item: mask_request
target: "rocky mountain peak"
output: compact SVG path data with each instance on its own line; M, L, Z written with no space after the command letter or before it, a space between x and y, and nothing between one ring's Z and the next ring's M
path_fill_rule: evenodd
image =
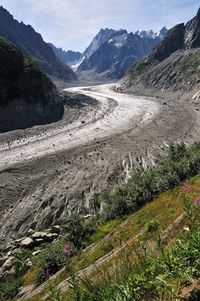
M155 60L162 61L176 51L183 48L184 44L184 37L185 27L184 23L182 23L175 26L171 29L168 32L165 37L159 45L153 50L152 54L150 54L149 59L151 60Z
M94 38L90 44L83 53L83 57L88 58L100 47L100 45L108 41L110 38L116 31L112 29L104 28L106 29L101 28L97 35Z
M200 7L199 9L196 16L190 21L186 24L185 37L185 44L187 48L195 48L200 47Z

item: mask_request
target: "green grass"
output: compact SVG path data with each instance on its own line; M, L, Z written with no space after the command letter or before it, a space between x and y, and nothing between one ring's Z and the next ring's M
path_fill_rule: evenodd
M200 169L200 145L196 144L187 151L183 145L171 147L169 156L157 166L150 170L139 173L132 178L128 183L123 185L110 194L106 194L108 201L108 207L112 209L113 204L118 206L123 210L119 212L115 210L115 218L110 220L105 219L103 214L98 222L96 232L85 242L86 248L80 252L69 261L69 267L56 278L53 285L57 284L70 276L72 270L77 272L93 264L100 258L123 245L123 251L127 254L136 250L144 243L155 248L155 241L177 217L183 214L183 206L181 188L175 184L182 182L181 180L198 173ZM116 261L121 261L121 252L117 252L115 256L105 262L92 271L91 275L91 279L95 279L99 272L99 267L103 271L108 270L112 270ZM200 174L189 180L192 191L190 196L193 198L200 195ZM180 235L183 224L171 231L167 244ZM35 301L41 299L49 289L48 285L42 293L30 300ZM123 214L129 212L126 206L136 211L128 215ZM162 193L159 193L167 188L175 186L175 188ZM33 276L27 274L25 278L29 279ZM133 263L136 259L134 255L131 259ZM120 202L122 202L126 207L122 208Z
M130 250L135 250L145 242L153 242L175 219L183 213L183 204L182 199L181 188L180 186L161 194L134 214L132 214L123 221L116 220L107 222L107 223L99 227L96 234L92 238L92 246L88 247L86 251L83 250L78 256L73 259L73 267L76 272L92 264L97 260L118 246L122 243L127 241L136 236L142 231L141 235L134 241L127 246L127 254ZM192 190L191 197L194 198L200 195L200 175L190 179L191 188ZM116 261L121 260L121 254L120 254L101 266L101 270L108 270L115 265ZM180 235L182 228L172 230L170 237L170 242ZM70 276L70 271L66 271L65 273L61 274L54 284L59 283ZM152 221L156 221L159 226L152 231L146 231L147 227ZM99 268L91 274L91 279L95 278L99 272ZM34 301L39 301L41 297L41 294L29 300ZM109 240L105 240L105 236L103 236L102 231L108 235L112 234ZM96 248L88 257L87 255L91 248L93 248L96 244ZM48 286L42 294L44 296L48 290ZM66 298L70 297L65 293Z

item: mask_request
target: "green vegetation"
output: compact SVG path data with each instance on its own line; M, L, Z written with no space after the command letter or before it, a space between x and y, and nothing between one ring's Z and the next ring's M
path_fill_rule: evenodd
M90 239L92 244L69 260L69 265L66 270L57 276L55 280L42 291L42 292L29 300L34 301L40 301L53 288L55 294L61 299L53 299L53 294L49 300L71 301L76 299L78 293L82 295L85 290L89 293L88 286L99 285L99 288L104 281L110 281L110 285L116 286L127 279L123 277L123 264L126 268L131 262L132 272L134 265L138 263L138 249L141 255L145 254L144 251L153 259L157 259L161 251L159 247L155 244L169 226L180 216L184 213L183 207L188 210L190 207L185 206L185 202L183 198L182 187L176 187L175 189L162 193L151 202L146 204L141 209L127 217L122 219L116 219L97 226L96 233L92 235ZM85 278L83 282L76 276L80 270L90 266L109 252L117 248L122 244L126 244L122 253L119 253L107 260L99 266L96 266L92 272ZM171 229L163 246L166 251L171 249L174 246L177 239L183 239L185 234L182 234L184 226L187 228L188 220L184 219L181 224ZM190 179L188 182L191 192L188 194L191 200L196 199L200 194L200 176L199 175ZM76 295L74 291L59 292L57 285L70 276L71 270L75 271L71 274L74 286L75 284ZM115 273L111 276L105 274L114 268ZM180 289L186 285L183 280L179 287ZM195 226L199 224L200 216L198 215ZM147 250L146 246L150 246L150 251ZM151 224L156 225L152 230ZM162 299L165 301L169 299Z
M22 284L22 278L26 271L27 271L27 267L25 263L28 258L30 255L30 251L24 250L23 252L16 255L16 259L18 259L13 267L14 273L9 275L9 274L0 280L0 300L3 301L9 300L17 295L19 291L19 289Z
M39 254L36 258L35 261L36 272L35 281L36 285L38 285L45 281L49 279L49 277L56 273L60 268L67 264L67 258L64 253L64 247L65 243L64 240L60 240L60 241L46 246Z
M159 300L168 301L177 299L183 287L192 283L196 280L199 261L197 253L200 244L195 244L199 238L199 225L200 219L199 204L193 202L200 194L200 175L196 176L200 170L200 145L196 144L187 150L184 144L170 146L168 156L156 166L146 171L138 172L128 183L124 184L112 193L104 192L97 197L97 201L102 200L107 202L106 212L86 221L77 216L73 216L66 221L66 231L65 238L59 242L44 246L44 250L39 254L34 262L34 266L23 278L24 284L28 285L33 283L33 278L37 279L36 284L41 283L61 268L66 265L66 269L61 272L41 293L29 300L38 301L48 293L50 300L112 300ZM171 228L165 240L161 239L166 229L185 212L186 217L178 225ZM71 276L70 284L73 290L66 289L65 293L59 290L57 285ZM116 207L119 201L123 201L122 211L116 211L113 220L108 213L113 212L112 204ZM187 178L191 179L184 185L190 187L190 191L184 196L182 188L177 185ZM73 256L65 256L63 246L69 242L73 250ZM83 270L88 267L92 269L90 273L80 277L79 271ZM131 211L127 210L127 204L130 205ZM190 230L183 231L184 226ZM98 262L106 255L105 260ZM111 255L114 250L116 255ZM174 189L168 191L169 187Z
M196 227L189 233L183 236L181 240L174 247L166 250L160 241L158 241L158 251L153 253L142 250L138 254L138 262L134 264L130 261L124 261L122 265L118 268L114 278L118 281L113 284L113 272L105 273L104 277L95 282L87 280L81 281L80 288L80 299L75 299L73 300L110 301L121 301L125 300L129 301L146 300L179 300L180 288L186 284L192 284L193 281L199 277L200 265L200 258L199 254L200 248L200 227ZM199 295L199 291L195 293Z
M152 200L156 196L163 192L176 186L182 181L195 175L200 172L200 144L195 144L191 149L186 149L185 144L170 146L168 156L157 165L146 171L142 171L135 174L132 177L127 183L122 185L113 192L109 194L105 200L107 206L103 214L103 219L108 220L127 215L139 209L146 203Z
M200 50L197 51L193 53L190 53L190 55L187 55L180 63L180 75L182 75L182 77L187 79L187 81L190 81L191 79L194 81L199 80L200 76L200 67L199 69L200 61Z
M94 224L89 222L85 222L83 218L78 215L72 215L67 219L65 227L65 230L67 234L67 240L72 243L75 247L75 248L80 249L83 245L83 244L95 231L95 226Z

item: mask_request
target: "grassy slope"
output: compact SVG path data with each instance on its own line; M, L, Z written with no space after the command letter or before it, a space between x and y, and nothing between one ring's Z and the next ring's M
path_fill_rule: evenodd
M119 248L122 252L119 251L101 263L97 264L92 269L87 275L90 279L95 279L100 272L100 267L102 272L116 265L116 261L121 260L122 253L132 252L145 243L153 249L155 245L154 241L158 236L162 234L165 229L179 216L183 214L183 206L180 187L174 189L163 193L137 212L131 215L124 220L119 220L111 221L104 225L99 227L97 232L90 240L91 244L87 249L83 250L81 254L74 259L72 264L75 270L79 271L91 265L108 253L115 249ZM192 199L200 194L200 176L196 176L190 180L192 191L190 196ZM186 220L172 229L167 237L166 244L167 244L180 235L180 231L187 222ZM69 276L68 271L63 271L51 284L51 285L60 283ZM39 301L49 289L48 284L46 289L36 296L26 300ZM66 300L72 300L72 296L65 292L63 295ZM63 282L64 290L67 289L67 285ZM26 275L26 279L30 276L30 272ZM134 260L134 256L132 256L130 260Z

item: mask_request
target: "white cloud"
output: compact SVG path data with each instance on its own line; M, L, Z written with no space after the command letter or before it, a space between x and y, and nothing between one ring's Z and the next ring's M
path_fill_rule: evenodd
M0 3L5 7L19 20L32 25L35 29L41 33L46 41L52 41L56 46L61 46L66 49L78 49L83 50L101 27L124 28L130 31L140 29L152 29L156 30L165 25L169 27L177 23L190 19L194 14L199 4L199 0L111 0L0 0Z

